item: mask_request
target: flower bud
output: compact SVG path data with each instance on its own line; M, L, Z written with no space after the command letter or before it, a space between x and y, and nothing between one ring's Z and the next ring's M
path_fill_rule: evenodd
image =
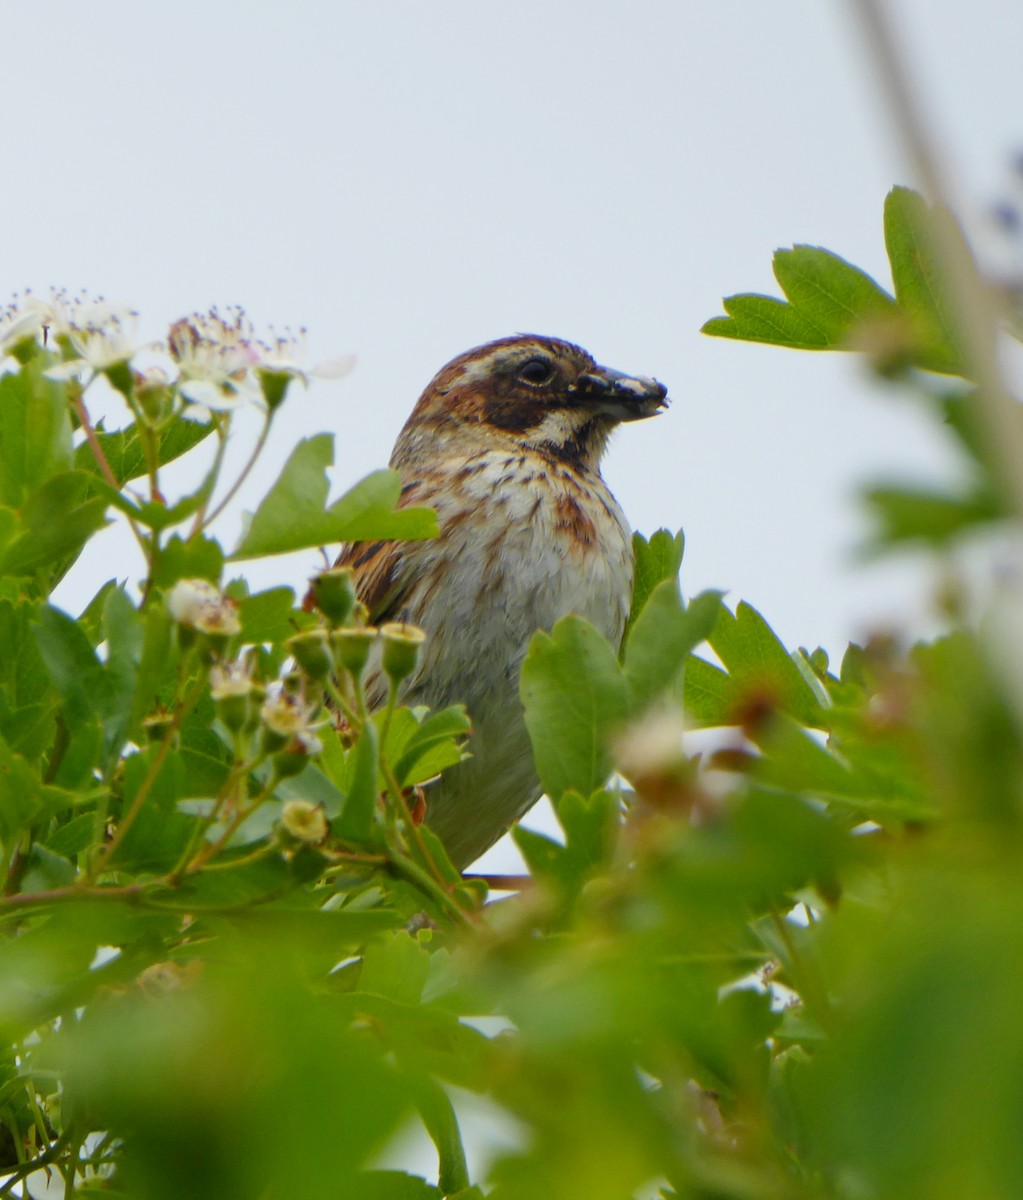
M426 633L419 627L411 624L392 622L381 626L380 633L382 644L382 667L392 684L397 685L414 672L417 665L421 648L426 638Z
M246 667L238 663L216 664L210 674L211 692L218 718L228 730L235 733L253 729L258 721L260 703L265 693L265 688L252 680Z
M274 772L278 779L285 779L297 775L303 771L313 756L321 752L323 748L321 740L306 729L297 734L295 738L282 749L273 755L272 760Z
M309 720L313 710L311 706L304 706L297 698L283 691L279 691L267 699L260 709L260 714L264 724L263 735L264 748L271 754L283 750L300 737L306 735L317 745L306 753L316 753L322 748L309 728Z
M356 602L356 590L353 570L349 567L335 567L318 574L311 579L311 588L314 604L334 627L342 626L352 615Z
M283 807L281 815L281 826L291 836L301 842L311 844L319 843L327 837L329 830L326 815L322 804L316 805L308 801L295 799L287 801Z
M312 679L322 680L331 675L334 669L334 663L326 630L318 629L294 635L284 643L300 668Z
M161 369L153 367L142 373L135 373L135 399L143 414L151 426L158 426L171 414L173 399L167 376Z
M335 629L330 636L337 660L341 667L356 678L360 678L366 667L371 650L378 637L378 631L371 627Z
M160 704L157 710L143 719L142 725L147 737L150 742L160 742L165 738L172 725L173 715Z
M177 581L167 594L165 600L167 610L172 620L180 624L193 628L206 607L218 603L221 598L219 590L215 585L204 579L182 579Z

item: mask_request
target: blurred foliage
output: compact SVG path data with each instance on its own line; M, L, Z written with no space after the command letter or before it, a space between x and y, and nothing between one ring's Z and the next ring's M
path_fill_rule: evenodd
M370 627L345 570L319 574L305 605L285 586L254 594L225 564L339 538L431 537L433 514L400 507L397 477L380 471L329 504L330 437L300 442L231 554L211 528L237 482L222 478L223 451L238 403L256 403L268 429L301 371L246 347L240 369L223 326L196 318L173 377L137 372L129 353L104 357L111 324L7 317L0 401L0 1195L57 1191L137 1198L335 1196L370 1198L849 1200L1019 1196L1023 1188L1017 1121L1023 1106L1023 910L1018 880L1023 842L1023 662L1011 637L1023 595L1011 584L979 623L948 603L945 635L909 646L880 634L833 666L823 650L788 649L752 605L725 606L716 591L685 600L679 585L682 535L637 536L634 607L620 654L575 616L533 637L520 689L539 770L563 836L515 831L530 876L495 899L482 878L457 875L418 812L422 785L466 754L468 722L460 707L433 714L392 702L419 644L409 630ZM1014 521L992 480L976 396L965 376L934 221L948 234L951 220L900 188L885 208L894 296L833 254L804 246L778 255L775 270L788 300L734 296L707 332L806 348L857 348L957 442L968 477L926 496L896 484L868 491L882 548L914 540L941 554L959 536ZM110 517L130 522L139 550L140 580L113 579L74 614L52 605L52 590ZM168 499L163 465L204 452L211 461L198 490ZM112 432L91 423L88 399L106 381L124 400L129 423ZM501 1124L500 1150L485 1156L460 1131L484 1112ZM391 671L391 704L370 713L363 678ZM416 1129L435 1146L435 1166L401 1149Z

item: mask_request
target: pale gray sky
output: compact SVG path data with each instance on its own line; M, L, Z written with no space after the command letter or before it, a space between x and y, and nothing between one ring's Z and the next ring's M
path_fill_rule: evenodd
M772 289L771 250L795 241L823 244L887 279L881 232L881 202L892 183L908 182L847 4L834 0L631 0L458 0L366 2L159 0L8 2L1 8L4 184L0 190L0 291L63 284L134 304L154 338L178 315L214 304L241 303L256 323L309 327L311 360L353 350L360 358L355 374L291 399L249 503L264 489L298 436L327 429L338 432L338 487L385 462L393 439L423 385L448 358L474 344L519 330L575 339L609 365L662 378L675 402L669 414L619 433L605 471L636 529L686 528L685 590L719 587L758 606L790 644L824 645L834 654L877 619L909 619L921 606L921 576L914 569L857 567L848 553L865 528L852 498L857 480L888 471L934 472L942 458L938 441L909 408L871 391L853 361L719 342L697 332L728 292ZM895 10L971 214L1005 189L1009 157L1023 145L1023 4L1013 0L898 0ZM71 609L111 573L138 574L128 543L110 536L105 561L60 594ZM254 568L257 581L303 583L315 555Z

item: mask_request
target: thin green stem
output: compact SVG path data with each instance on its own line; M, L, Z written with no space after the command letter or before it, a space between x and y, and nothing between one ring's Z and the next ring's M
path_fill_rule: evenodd
M460 1192L470 1186L467 1164L457 1117L447 1092L431 1078L420 1082L416 1089L416 1102L425 1127L437 1150L439 1162L438 1185L441 1192L446 1196Z
M106 483L118 493L121 489L121 485L112 470L96 434L84 402L84 393L80 388L71 392L72 404L81 427L94 458ZM150 560L150 553L147 539L134 520L128 517L128 523L145 556L147 564Z
M772 909L771 919L786 950L793 970L793 982L797 991L822 1028L827 1029L831 1026L832 1009L830 1000L814 966L803 956L792 937L790 928L784 916Z
M412 883L436 902L439 907L457 922L467 928L474 928L474 922L449 893L444 886L440 885L431 875L399 849L389 852L389 865L394 872Z
M272 415L267 412L263 427L249 457L238 476L227 492L207 516L205 503L197 514L192 530L193 537L205 527L212 523L222 513L238 492L252 470L266 444L272 423ZM218 459L214 462L218 470L223 458L223 449L226 444L226 435L221 438L221 445L218 449Z
M116 833L111 842L105 845L97 857L95 870L88 871L87 879L93 879L97 871L102 869L105 864L109 863L137 818L165 761L184 719L198 701L206 685L205 677L201 677L174 712L152 762L135 795L129 808L119 821Z

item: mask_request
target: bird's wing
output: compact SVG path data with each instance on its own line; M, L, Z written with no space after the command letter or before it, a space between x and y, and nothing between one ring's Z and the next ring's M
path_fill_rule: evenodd
M391 620L413 580L413 572L407 569L406 543L393 541L349 543L343 547L336 563L338 567L351 567L354 571L357 597L367 607L369 622L374 625Z
M368 619L371 624L379 624L394 619L417 576L414 564L414 542L388 541L354 542L343 545L335 565L339 567L351 567L354 571L357 597L368 608ZM422 480L414 480L404 484L397 506L401 508L423 503L428 489Z

